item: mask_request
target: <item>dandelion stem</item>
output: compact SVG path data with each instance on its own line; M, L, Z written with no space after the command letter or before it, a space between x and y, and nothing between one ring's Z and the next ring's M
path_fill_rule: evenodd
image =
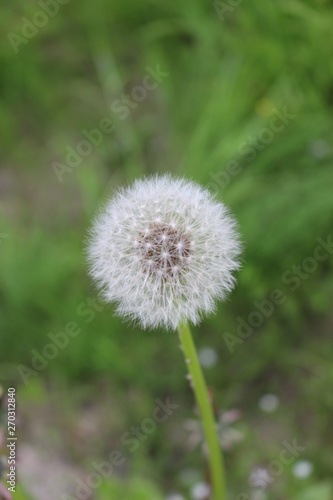
M208 456L213 491L212 500L227 500L224 466L221 449L217 434L217 428L206 384L198 358L188 322L179 325L178 330L179 336L189 373L192 379L194 392L199 409L206 441L208 448L209 458Z

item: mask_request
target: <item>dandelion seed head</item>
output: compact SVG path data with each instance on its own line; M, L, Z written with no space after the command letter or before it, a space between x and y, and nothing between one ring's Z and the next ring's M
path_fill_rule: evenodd
M217 301L224 299L227 293L231 291L235 283L233 272L239 268L239 258L241 247L235 221L223 203L216 200L209 191L190 181L165 175L145 178L120 191L107 204L104 210L97 218L92 228L88 248L88 256L91 274L101 288L107 301L116 303L118 314L131 320L138 321L143 328L161 327L176 329L180 322L187 320L197 324L205 314L215 311Z
M310 461L306 460L298 460L294 465L292 471L294 476L299 479L304 479L308 477L312 474L313 470L313 465Z

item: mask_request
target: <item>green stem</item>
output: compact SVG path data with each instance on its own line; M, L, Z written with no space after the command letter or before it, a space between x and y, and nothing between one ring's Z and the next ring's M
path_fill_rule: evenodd
M178 330L179 336L191 379L193 383L193 388L200 413L205 437L208 448L211 478L213 493L212 500L227 500L225 474L221 448L217 434L217 428L206 384L197 355L196 350L188 323L179 324Z

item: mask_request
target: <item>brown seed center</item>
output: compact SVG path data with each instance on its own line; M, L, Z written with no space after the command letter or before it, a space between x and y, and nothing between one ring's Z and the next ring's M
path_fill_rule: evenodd
M191 242L190 235L185 232L182 228L177 228L175 224L160 222L156 222L148 227L145 231L141 231L138 236L137 242L137 246L141 254L144 270L150 273L159 275L164 279L177 276L187 267L191 254Z

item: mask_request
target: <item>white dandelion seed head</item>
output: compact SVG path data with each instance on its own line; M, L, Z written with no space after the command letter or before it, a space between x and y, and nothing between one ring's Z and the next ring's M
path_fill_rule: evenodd
M306 460L298 460L294 465L292 470L293 474L296 478L303 479L308 477L312 474L313 470L313 465L310 461Z
M239 268L238 259L241 249L236 223L225 205L215 199L209 191L191 181L164 175L145 178L118 192L116 196L108 202L104 210L97 218L92 229L88 249L88 257L91 275L100 286L107 301L117 303L117 313L121 316L140 323L143 328L162 327L176 329L180 322L188 320L197 325L203 315L215 311L217 300L223 300L236 283L232 272Z
M251 486L266 489L273 479L272 476L267 468L263 467L258 467L252 471L249 480Z

